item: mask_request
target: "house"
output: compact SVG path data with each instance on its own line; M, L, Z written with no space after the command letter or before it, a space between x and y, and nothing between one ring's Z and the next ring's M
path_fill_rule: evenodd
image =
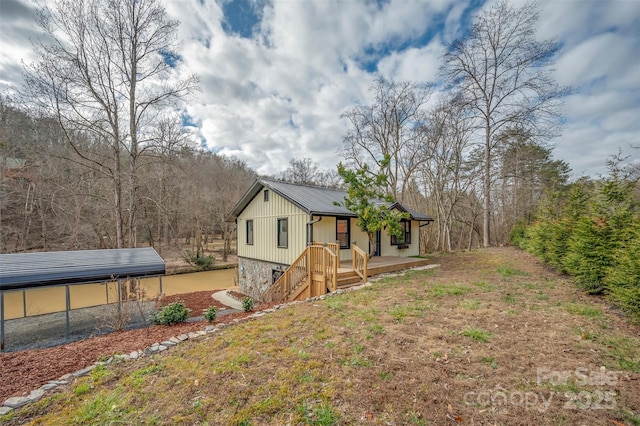
M311 246L323 247L329 257L316 263L354 260L355 253L369 252L368 235L360 230L356 214L337 204L344 201L345 191L314 186L295 184L270 179L258 178L237 204L227 220L237 223L237 247L240 291L245 294L264 300L263 295L290 266L299 263L303 253ZM394 256L406 257L419 255L419 227L432 221L431 217L403 206L397 202L388 206L409 213L410 218L402 222L404 233L401 237L379 235L374 250L375 256ZM306 295L324 294L331 285L319 284L317 290L307 291ZM291 283L281 296L291 298L291 293L298 283ZM311 277L311 261L306 260L307 275L301 274L298 280Z

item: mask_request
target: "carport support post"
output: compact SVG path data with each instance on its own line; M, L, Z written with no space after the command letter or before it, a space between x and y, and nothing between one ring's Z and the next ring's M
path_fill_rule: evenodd
M159 276L159 293L161 294L163 293L162 276Z
M70 335L70 322L69 318L70 304L70 290L68 285L65 286L66 304L66 338L68 339Z
M5 345L4 321L4 291L0 289L0 351L4 351Z

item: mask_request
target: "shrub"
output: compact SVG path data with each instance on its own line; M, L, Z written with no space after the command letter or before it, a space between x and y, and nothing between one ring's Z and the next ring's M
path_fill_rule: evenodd
M171 325L186 322L190 310L186 308L183 302L175 301L164 307L158 311L152 312L150 315L150 319L153 324L160 325Z
M252 298L246 297L242 300L242 305L245 312L248 312L252 310L255 304L255 302Z
M187 250L185 256L186 260L191 264L195 266L199 271L212 270L215 260L215 255L206 255L199 253L195 253L191 251Z
M526 239L525 235L526 229L526 225L524 221L518 220L512 227L509 234L509 242L514 245L518 247L523 248L523 243L524 245Z
M213 306L208 306L204 312L204 318L210 322L214 322L217 316L217 312L218 312L217 308Z
M640 214L634 227L635 228L630 234L632 237L628 243L623 247L619 248L615 255L616 262L609 270L604 280L609 293L615 304L619 306L629 313L633 318L635 322L640 322Z

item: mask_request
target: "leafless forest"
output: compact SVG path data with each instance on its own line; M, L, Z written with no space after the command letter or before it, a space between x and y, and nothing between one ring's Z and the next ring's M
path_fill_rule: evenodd
M88 1L82 9L65 0L41 11L39 25L53 41L34 45L39 61L25 66L25 84L16 95L0 99L0 171L2 179L0 212L0 252L169 245L189 240L197 253L214 234L225 239L225 255L229 252L234 234L233 226L224 219L256 174L243 162L207 151L189 130L189 117L182 112L198 88L198 77L177 73L180 63L175 37L178 22L170 20L159 2ZM549 76L549 66L558 46L551 41L536 41L534 27L539 12L530 4L517 8L501 2L478 16L467 38L451 45L442 59L440 83L398 82L379 78L370 85L371 103L346 109L341 116L350 124L337 159L355 169L367 163L372 171L388 175L388 192L402 203L432 215L436 221L421 231L421 250L456 250L507 243L510 227L519 220L530 220L547 189L566 185L570 169L565 162L554 160L548 142L560 132L562 98L569 89L558 86ZM335 169L322 169L313 158L293 159L277 177L295 182L341 186ZM389 154L391 163L381 168L380 160Z

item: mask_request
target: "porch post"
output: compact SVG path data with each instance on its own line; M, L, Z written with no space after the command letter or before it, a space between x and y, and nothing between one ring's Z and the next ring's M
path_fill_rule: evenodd
M66 305L66 338L68 339L70 335L70 321L69 317L70 305L70 294L69 285L65 285Z
M3 352L5 347L4 316L4 290L0 290L0 352Z

